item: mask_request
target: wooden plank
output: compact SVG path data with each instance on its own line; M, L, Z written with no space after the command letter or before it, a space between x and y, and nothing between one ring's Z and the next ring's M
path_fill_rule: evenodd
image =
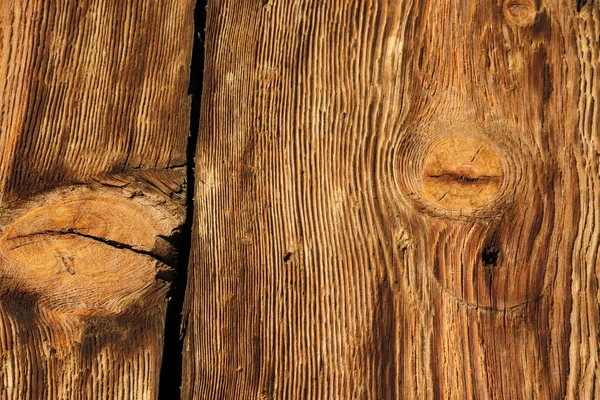
M185 218L186 145L188 138L190 101L187 94L193 35L193 1L157 0L112 1L106 0L3 1L0 6L0 271L0 399L52 399L157 398L168 285L177 254L171 242Z
M600 5L597 1L519 0L493 1L429 0L221 1L209 3L203 104L196 160L195 222L186 306L187 320L182 398L410 398L566 398L589 399L600 398L598 253L600 233L599 131Z

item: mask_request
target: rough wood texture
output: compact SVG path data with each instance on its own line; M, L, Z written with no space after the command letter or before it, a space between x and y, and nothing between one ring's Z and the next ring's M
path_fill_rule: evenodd
M187 321L182 398L367 398L600 399L599 334L600 144L600 3L595 0L483 0L360 0L301 1L223 0L209 3L205 76L200 134L197 151L194 237L186 305Z
M170 241L184 220L186 147L189 125L189 100L187 94L193 32L193 0L160 0L126 1L97 0L3 1L0 8L0 399L144 399L157 397L168 283L176 252Z

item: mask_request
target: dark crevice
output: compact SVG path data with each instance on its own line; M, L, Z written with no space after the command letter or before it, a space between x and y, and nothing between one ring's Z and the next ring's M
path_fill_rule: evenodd
M159 388L159 399L181 399L181 394L184 332L183 327L183 310L188 274L187 270L192 249L193 201L195 186L194 163L199 130L204 61L204 32L206 21L206 8L207 0L197 0L194 12L194 36L188 93L191 97L190 126L190 133L187 148L187 163L186 167L187 183L186 201L187 205L186 218L181 230L181 235L175 245L179 252L179 256L175 266L176 272L169 294L169 302L167 310Z
M464 174L446 173L442 174L436 174L438 175L431 174L427 175L431 178L434 178L445 181L454 181L470 183L486 183L502 177L494 175L470 176Z
M286 263L290 261L293 254L292 252L286 252L284 255L284 262L286 262Z
M493 267L497 266L498 262L499 254L499 249L494 246L487 246L483 249L482 256L482 260L484 265L489 267Z
M54 236L67 235L76 236L96 241L114 248L128 250L132 252L152 258L168 266L172 266L172 260L169 259L169 253L171 253L171 249L166 249L163 255L160 252L144 250L128 244L106 238L80 232L75 229L67 229L63 230L46 230L26 235L9 237L8 240L15 240L25 238L33 238L46 235ZM30 244L29 242L17 245L10 248L12 250ZM68 262L69 262L63 260L63 263Z

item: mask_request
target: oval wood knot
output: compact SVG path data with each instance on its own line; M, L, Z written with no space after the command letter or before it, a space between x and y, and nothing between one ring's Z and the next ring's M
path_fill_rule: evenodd
M459 136L453 133L448 136L432 144L425 156L421 178L421 193L424 199L439 206L453 211L480 207L491 202L500 192L504 174L500 155L490 142L482 138L468 135Z
M147 292L164 293L167 288L164 284L156 282L172 270L166 263L167 255L175 250L163 239L171 237L178 221L170 213L167 206L158 204L153 200L125 197L119 191L81 188L69 192L54 194L41 200L39 205L27 210L7 227L0 237L0 279L8 279L16 283L24 290L37 294L39 306L65 313L87 315L120 312Z
M538 11L536 6L533 0L509 0L504 2L503 7L503 13L504 17L509 24L522 28L530 27L536 22Z
M438 218L463 219L496 217L503 213L507 206L521 190L518 181L527 162L515 140L519 133L510 124L500 121L487 125L468 121L440 120L417 128L405 136L398 150L396 166L396 178L403 195L410 199L419 211Z

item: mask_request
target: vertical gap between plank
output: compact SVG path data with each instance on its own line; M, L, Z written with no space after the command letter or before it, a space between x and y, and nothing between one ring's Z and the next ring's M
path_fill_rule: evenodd
M169 293L169 303L166 316L163 351L159 387L159 399L179 399L181 395L182 372L182 354L185 331L182 325L182 315L188 276L187 270L191 251L191 243L194 208L193 200L195 188L194 163L200 119L200 108L203 78L204 50L204 32L206 21L206 6L207 0L197 0L194 12L194 36L188 93L191 97L190 124L190 131L187 148L187 181L186 218L179 243L177 245L179 252L176 275Z

